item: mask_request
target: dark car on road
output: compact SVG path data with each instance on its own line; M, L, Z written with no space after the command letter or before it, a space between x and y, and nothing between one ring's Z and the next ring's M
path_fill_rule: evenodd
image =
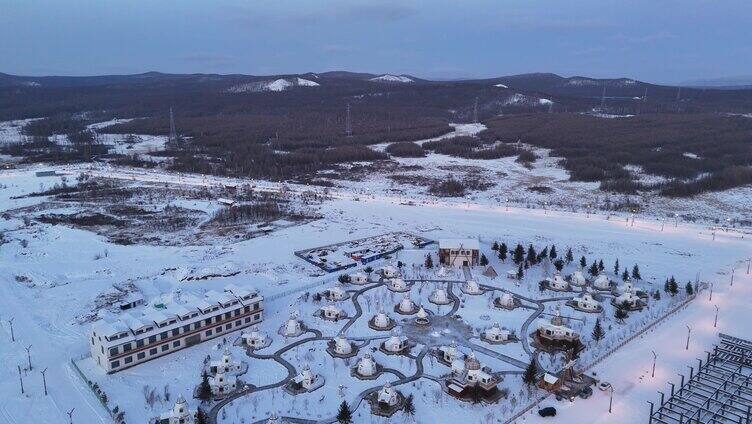
M538 413L541 417L551 417L556 416L557 410L553 407L547 407L539 410Z

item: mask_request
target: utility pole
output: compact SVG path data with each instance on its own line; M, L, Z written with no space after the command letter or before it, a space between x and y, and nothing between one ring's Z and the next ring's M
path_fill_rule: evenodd
M8 321L10 328L10 329L11 334L12 342L15 342L13 326L14 317L13 317L8 320Z
M712 301L712 297L713 293L714 283L711 282L709 297L709 301Z
M686 325L687 329L688 329L688 333L687 338L685 350L688 350L689 346L691 331L691 327L688 325Z
M41 372L43 380L44 392L45 396L49 395L48 394L46 382L46 376L45 374L47 370L47 368L41 371Z
M657 357L657 355L655 351L651 351L654 357L654 359L652 367L652 372L651 377L653 377L655 376L655 372Z
M731 277L730 286L733 286L735 272L735 268L732 268L732 272Z
M25 349L27 353L28 365L28 370L31 371L32 369L31 361L30 356L30 350L32 346L32 345L27 346Z
M23 394L25 393L24 388L22 376L20 365L17 366L18 371L20 384L21 392Z
M609 413L612 413L613 394L614 391L613 384L610 388L610 392L609 407Z
M715 315L714 324L714 328L718 327L717 326L718 316L719 311L719 307L716 305L714 305L716 311Z

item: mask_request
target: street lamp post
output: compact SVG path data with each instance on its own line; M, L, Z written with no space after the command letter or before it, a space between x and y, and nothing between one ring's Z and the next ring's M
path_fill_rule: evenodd
M651 378L655 376L655 372L657 357L657 355L655 351L651 351L654 357L652 368Z
M719 307L716 305L714 305L716 311L715 315L714 324L714 328L718 327L717 326L718 316L719 311Z
M614 391L613 384L610 388L610 392L609 407L609 413L612 413L613 394Z
M10 328L11 335L12 341L13 342L15 342L13 326L14 316L12 319L11 317L8 321Z
M711 283L710 289L709 300L710 301L712 301L712 297L713 293L714 283Z
M43 378L43 382L44 392L45 396L48 395L47 387L46 382L46 376L45 374L47 370L47 368L41 371L41 373Z
M688 325L686 325L686 326L688 330L686 345L685 350L687 350L689 349L689 345L691 333L691 327Z
M731 277L730 286L733 286L735 272L735 268L733 268L732 271Z

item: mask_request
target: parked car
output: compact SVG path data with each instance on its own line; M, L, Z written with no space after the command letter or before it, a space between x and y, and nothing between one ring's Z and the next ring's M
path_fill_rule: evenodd
M539 410L538 412L541 417L552 417L556 416L557 412L555 408L553 407L547 407Z
M598 388L602 391L606 391L611 389L611 384L607 382L603 381L598 384Z

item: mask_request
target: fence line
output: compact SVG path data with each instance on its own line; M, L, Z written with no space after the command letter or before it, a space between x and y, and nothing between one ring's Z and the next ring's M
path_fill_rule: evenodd
M582 369L583 373L589 370L612 355L619 349L631 341L640 336L680 310L688 305L691 301L695 299L699 293L695 293L684 300L675 306L658 318L650 323L609 350L605 353L594 360ZM508 424L512 423L538 405L552 394L548 393L538 398L529 404L523 409L503 423ZM704 282L699 291L707 287Z
M73 368L81 379L89 389L94 396L108 413L113 420L115 419L115 414L109 407L106 403L95 391L93 387L91 382L77 365L74 358L70 358L70 362ZM82 357L78 359L83 359Z

